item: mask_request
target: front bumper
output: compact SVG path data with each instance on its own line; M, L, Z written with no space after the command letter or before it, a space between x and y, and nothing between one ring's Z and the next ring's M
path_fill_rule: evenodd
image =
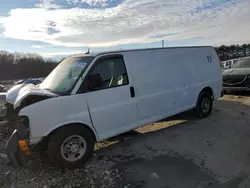
M22 143L26 143L25 138L26 140L29 134L29 130L22 122L18 122L15 127L16 127L8 141L5 147L8 157L11 163L14 167L18 167L23 166L24 162L24 147L25 147L26 153L30 153L29 148L27 148L27 145L24 146L20 144Z

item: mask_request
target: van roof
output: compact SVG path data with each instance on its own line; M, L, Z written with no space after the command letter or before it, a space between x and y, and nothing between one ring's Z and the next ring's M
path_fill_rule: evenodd
M151 48L135 49L119 50L107 51L95 52L91 53L91 52L87 54L85 53L81 53L70 56L73 57L84 57L82 56L89 57L95 57L99 55L103 55L113 53L118 53L134 51L143 51L156 50L167 49L184 48L199 48L210 47L214 48L211 46L188 46L184 47L172 47L156 48Z

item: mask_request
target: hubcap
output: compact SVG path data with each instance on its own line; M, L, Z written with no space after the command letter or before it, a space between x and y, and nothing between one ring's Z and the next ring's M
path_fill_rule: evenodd
M61 154L64 159L70 162L73 162L78 160L82 158L86 151L86 142L84 138L82 136L78 135L73 135L64 140L63 144L61 146Z
M201 105L201 109L203 113L205 113L209 112L210 108L210 100L208 98L204 98L202 101Z

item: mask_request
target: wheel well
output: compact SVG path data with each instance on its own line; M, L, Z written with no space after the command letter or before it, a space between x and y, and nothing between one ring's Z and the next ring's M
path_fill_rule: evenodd
M49 140L54 134L62 129L64 129L66 127L71 126L72 128L75 127L83 127L89 130L90 134L91 132L95 142L97 141L97 139L92 129L88 126L84 124L79 123L76 123L72 124L67 124L57 128L50 133L41 140L41 143L40 141L35 149L39 151L43 150L44 152L47 148Z
M206 92L209 93L213 98L214 96L213 91L211 87L205 87L205 89L204 87L200 93L202 92Z

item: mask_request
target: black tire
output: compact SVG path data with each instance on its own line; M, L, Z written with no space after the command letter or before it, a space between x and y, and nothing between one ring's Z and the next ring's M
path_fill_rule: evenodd
M69 168L69 169L81 167L90 157L92 155L94 148L95 140L94 142L93 134L86 128L82 126L78 126L72 125L60 129L54 134L53 134L49 140L48 147L48 155L50 159L51 162L56 166L60 168ZM64 142L67 138L71 137L73 135L78 135L82 137L83 137L86 142L86 150L82 157L78 160L73 162L69 161L66 160L61 152L61 147Z
M198 98L197 103L195 110L196 116L202 118L208 117L211 113L213 106L213 99L211 94L206 92L201 92ZM206 103L206 107L204 107L204 103Z

